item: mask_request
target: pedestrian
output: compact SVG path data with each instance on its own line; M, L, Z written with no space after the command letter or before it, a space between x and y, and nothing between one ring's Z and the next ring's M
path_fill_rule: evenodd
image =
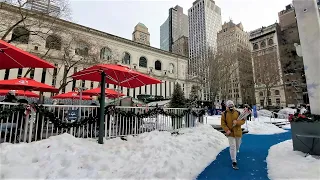
M247 104L245 104L245 109L251 110L249 111L252 112L252 111L251 107ZM253 115L249 114L247 117L247 120L251 121L251 116Z
M226 105L224 100L222 100L221 104L221 108L222 112L226 111Z
M233 101L229 100L228 100L226 104L226 111L224 111L221 117L221 126L224 130L225 131L228 138L230 149L229 147L230 152L230 156L232 161L232 167L237 170L239 169L237 165L237 161L236 156L239 151L240 146L241 142L242 132L241 126L245 123L245 119L239 120L237 120L240 114L240 112L236 110Z

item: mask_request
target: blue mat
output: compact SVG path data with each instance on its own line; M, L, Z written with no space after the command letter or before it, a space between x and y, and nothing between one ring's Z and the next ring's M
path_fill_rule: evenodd
M243 142L240 148L240 152L237 156L239 169L241 170L236 170L232 169L231 164L232 163L230 159L229 148L224 149L217 157L217 159L210 164L197 178L199 180L207 179L214 180L214 179L221 180L225 179L232 180L255 180L253 179L262 180L269 179L267 175L267 169L266 156L267 158L269 148L273 145L289 139L291 139L291 133L289 130L288 132L279 134L271 135L252 135L248 134L243 136Z

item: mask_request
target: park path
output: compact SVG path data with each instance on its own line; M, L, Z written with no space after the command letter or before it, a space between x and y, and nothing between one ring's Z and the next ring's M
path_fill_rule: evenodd
M231 180L268 180L267 167L266 158L268 154L268 151L271 146L286 140L291 139L291 132L289 131L284 133L271 135L255 135L247 134L243 136L243 142L240 148L240 152L237 157L240 170L236 170L232 169L230 157L229 152L229 148L224 149L210 165L206 167L204 171L197 177L198 180L202 180L206 179L211 180L222 180L226 179Z

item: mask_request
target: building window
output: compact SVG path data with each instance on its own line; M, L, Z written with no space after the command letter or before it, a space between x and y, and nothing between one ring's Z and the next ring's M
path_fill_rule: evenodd
M268 90L267 92L267 96L271 96L271 91Z
M275 90L275 95L280 95L280 91L279 90Z
M173 74L174 72L174 66L171 62L169 65L169 73Z
M269 106L273 104L272 103L271 99L268 99L268 104Z
M265 41L262 41L260 45L262 49L263 48L267 46L266 45Z
M12 33L11 41L15 42L19 42L23 44L28 44L29 41L30 31L23 27L18 27L14 29Z
M269 39L268 42L269 47L271 45L273 45L274 41L273 43L273 39Z
M147 68L147 59L144 57L140 57L139 62L139 67Z
M260 105L263 106L264 106L264 100L260 100Z
M254 44L253 46L253 50L255 50L259 49L259 48L258 44Z
M259 92L259 96L263 97L261 96L263 96L263 92L261 92L263 91Z
M87 45L83 43L80 43L76 49L75 50L75 54L77 55L84 56L88 56L89 49Z
M23 69L21 68L19 68L18 71L17 78L21 78L22 77L22 73Z
M111 52L110 48L107 47L103 47L100 51L100 59L105 60L111 60L112 56L112 52Z
M156 62L155 60L155 64L154 67L155 65L155 70L161 70L161 63L158 59Z
M276 100L276 104L279 105L280 105L280 98L277 98Z
M123 64L127 64L130 65L131 56L130 55L128 52L124 52L124 55L122 61Z
M48 50L49 49L61 50L61 38L55 35L50 35L46 38L46 42L45 46Z

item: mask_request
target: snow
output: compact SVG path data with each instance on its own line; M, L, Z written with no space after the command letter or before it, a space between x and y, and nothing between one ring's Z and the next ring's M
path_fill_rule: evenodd
M291 129L291 124L285 124L287 125L283 125L282 128L285 129Z
M304 157L306 154L298 151L293 151L292 140L288 140L283 142L282 142L273 146L269 149L269 153L267 159L268 172L268 176L271 180L276 179L319 179L320 175L320 161L319 157L314 156L310 156Z
M266 135L277 134L285 132L287 132L287 131L272 124L262 123L264 122L251 121L247 121L248 131L249 131L248 134L253 134Z
M270 118L266 117L259 117L252 121L246 121L246 122L242 127L250 132L247 133L249 134L253 134L268 135L282 133L287 131L285 130L276 126L272 124L264 123L266 122L270 122ZM213 116L209 116L205 117L205 122L206 124L215 125L221 125L221 115L217 115ZM271 122L281 122L286 121L288 120L282 119L276 119L272 118L274 121Z
M228 140L223 134L215 130L211 126L205 125L199 125L198 127L179 130L180 135L171 135L171 133L162 131L154 131L142 134L135 137L129 136L127 141L123 141L119 138L105 140L105 144L101 145L95 141L97 140L76 138L68 134L53 136L48 139L31 143L11 144L6 143L0 144L0 164L1 168L0 175L0 179L7 179L11 178L16 179L108 179L195 179L198 174L208 165L213 161L220 152L228 146Z

